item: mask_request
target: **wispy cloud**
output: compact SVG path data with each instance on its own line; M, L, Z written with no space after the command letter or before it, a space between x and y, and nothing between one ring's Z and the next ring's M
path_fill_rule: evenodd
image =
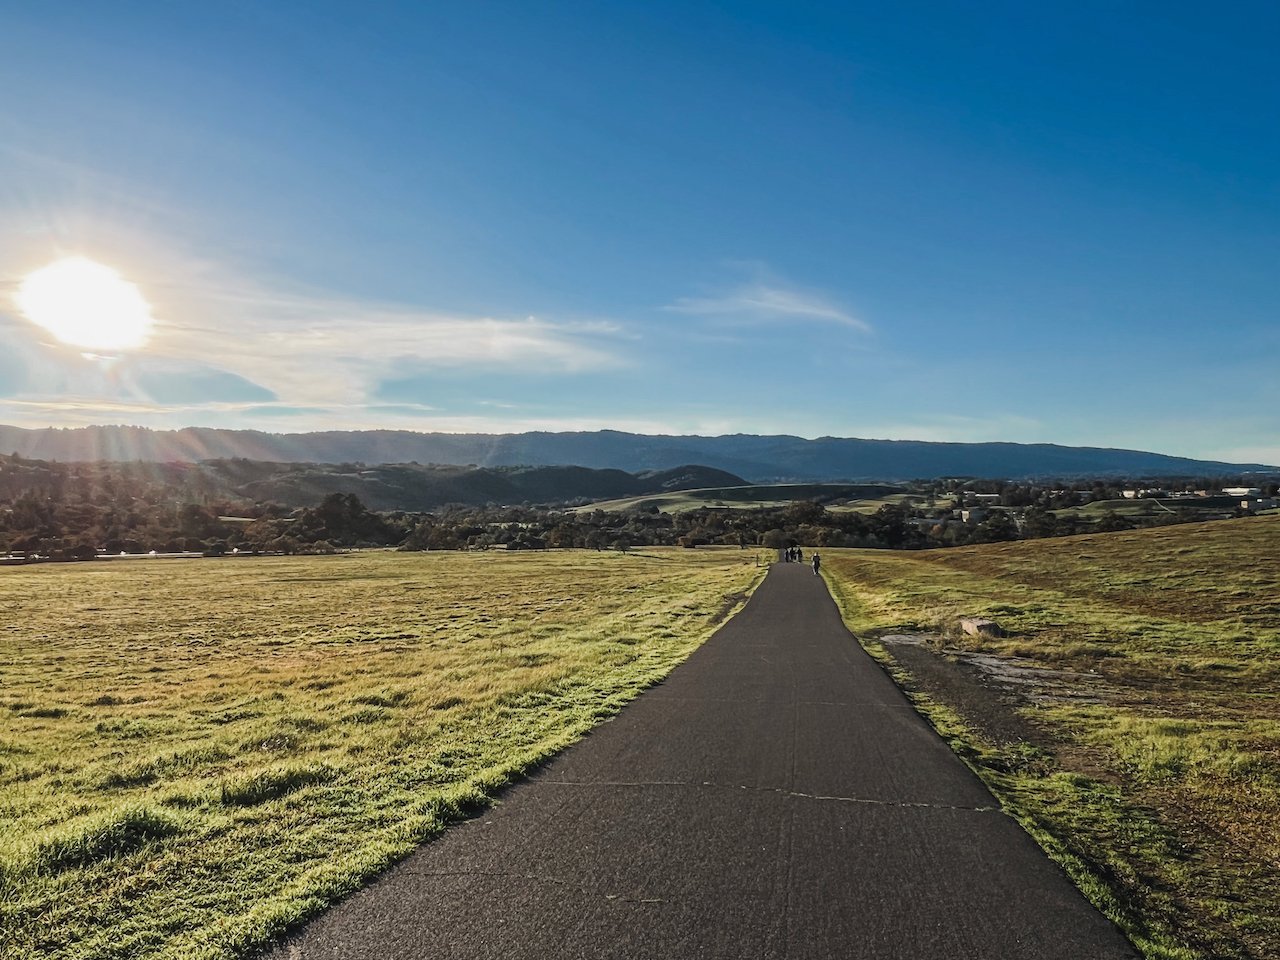
M394 370L470 369L476 372L517 369L527 373L578 373L617 366L623 363L610 342L620 331L609 323L554 321L532 316L519 319L453 316L409 307L362 302L340 298L238 289L199 298L198 315L161 326L151 349L156 354L181 359L216 356L220 367L265 387L282 400L297 404L342 404L369 399L378 382Z
M163 378L169 394L189 380L187 395L212 378L240 384L239 396L207 396L212 411L216 400L273 398L286 406L334 408L369 403L387 376L463 370L475 373L516 372L533 377L585 373L625 365L619 345L631 335L621 324L606 320L553 320L540 317L461 316L407 305L372 302L308 291L295 292L234 277L228 269L205 263L170 264L162 282L140 284L152 296L158 323L146 349L116 363L96 365L18 318L9 297L0 302L0 342L23 359L0 389L13 397L66 404L69 411L97 396L104 414L120 404L139 413L162 395L145 387Z
M667 307L669 311L704 317L750 323L783 323L812 322L836 324L866 333L872 332L871 326L835 300L824 294L787 283L756 264L752 271L756 275L753 279L700 296L680 297Z

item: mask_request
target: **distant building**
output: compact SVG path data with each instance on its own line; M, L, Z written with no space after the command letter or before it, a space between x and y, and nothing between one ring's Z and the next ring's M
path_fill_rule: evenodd
M1280 505L1280 499L1274 498L1247 498L1240 501L1240 508L1246 512L1253 513L1262 510L1274 509Z
M1139 491L1135 489L1131 489L1129 490L1123 490L1122 493L1123 498L1128 499L1136 499L1138 495Z
M980 508L974 508L972 509L966 509L961 511L961 518L964 523L978 523L986 518L988 511Z
M1256 497L1260 496L1262 492L1260 488L1256 487L1234 487L1232 488L1224 488L1222 493L1231 497Z

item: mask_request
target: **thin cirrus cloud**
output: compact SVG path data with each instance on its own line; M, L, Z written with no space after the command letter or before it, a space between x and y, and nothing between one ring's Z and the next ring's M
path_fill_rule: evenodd
M305 406L357 403L373 397L378 383L394 370L468 369L476 371L516 369L538 373L582 373L619 366L623 362L613 348L625 332L613 322L555 322L536 317L513 319L450 316L419 309L318 296L280 294L241 289L191 296L186 320L161 324L151 347L154 353L173 359L215 358L219 368L260 386L285 403Z
M769 281L756 281L733 287L721 293L705 296L679 298L666 309L674 312L722 320L755 323L780 323L813 322L835 324L866 333L872 333L871 326L834 301L820 294Z
M631 336L627 329L611 321L555 321L532 316L520 319L455 316L407 305L379 303L309 292L298 293L237 277L215 264L173 262L161 283L139 278L145 292L153 293L157 324L146 348L115 358L92 358L52 341L16 315L5 297L0 315L0 398L32 404L75 420L94 409L101 416L149 417L179 413L216 415L253 407L267 415L295 410L350 410L375 402L380 384L394 374L458 371L477 374L517 371L533 377L588 373L625 366L620 344Z

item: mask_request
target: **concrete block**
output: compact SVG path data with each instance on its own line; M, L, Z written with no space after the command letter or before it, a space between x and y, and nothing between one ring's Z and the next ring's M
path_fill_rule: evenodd
M996 622L989 619L976 617L966 617L960 619L960 626L965 634L975 636L1000 637L1004 635L1004 631Z

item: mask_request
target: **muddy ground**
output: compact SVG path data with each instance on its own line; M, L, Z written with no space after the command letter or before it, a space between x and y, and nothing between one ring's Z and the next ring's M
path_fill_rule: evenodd
M878 639L910 677L906 688L926 694L956 711L982 740L996 747L1025 742L1047 748L1055 745L1055 739L1047 729L1019 712L1019 708L1058 702L1099 702L1107 696L1100 679L1092 675L1042 668L1022 659L975 653L943 645L941 638L927 635L893 634Z

